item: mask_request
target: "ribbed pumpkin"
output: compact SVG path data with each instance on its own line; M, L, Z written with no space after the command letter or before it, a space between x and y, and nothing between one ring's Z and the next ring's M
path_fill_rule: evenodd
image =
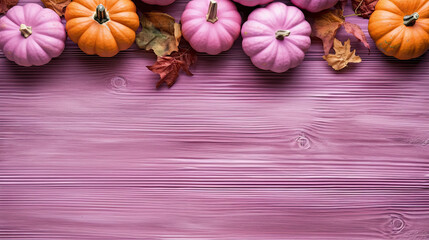
M275 0L233 0L236 2L241 4L245 6L254 6L264 4L270 3L271 2Z
M65 17L67 21L66 26L66 30L71 40L76 43L82 51L90 55L96 54L102 57L111 57L117 54L119 51L128 49L134 43L135 37L135 32L139 26L139 18L136 12L136 8L134 4L131 0L74 0L68 6L66 10Z
M292 0L291 2L298 7L302 9L304 9L311 12L319 12L326 9L333 7L338 1L339 0Z
M141 0L144 2L148 4L155 5L159 5L163 6L171 4L176 0Z
M379 50L386 55L395 57L401 60L406 60L419 57L425 53L429 48L429 0L380 0L376 6L375 12L371 15L368 28L371 36Z
M288 6L280 2L270 3L266 8L259 8L253 11L248 17L248 21L243 24L242 30L243 44L242 44L244 52L250 57L253 64L257 67L264 70L269 70L279 73L284 72L301 64L304 59L305 55L311 44L310 33L311 35L311 26L305 19L303 12L294 6Z
M241 17L234 4L228 0L192 0L187 4L186 8L181 17L182 27L182 33L184 37L196 51L207 53L211 55L215 55L230 49L235 41L240 35L241 23Z
M44 8L36 4L30 3L23 6L16 6L10 9L5 16L0 18L0 48L8 59L22 66L42 65L46 64L54 57L58 57L63 51L65 46L64 42L66 38L65 30L60 18L55 12L50 9Z

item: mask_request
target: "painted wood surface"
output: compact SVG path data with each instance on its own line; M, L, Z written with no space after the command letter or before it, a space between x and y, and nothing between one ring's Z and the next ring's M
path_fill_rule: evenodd
M182 76L173 88L154 89L158 77L146 69L155 59L153 54L144 52L134 47L109 60L85 55L68 39L65 52L46 66L25 68L8 61L0 52L0 239L235 239L423 239L429 239L429 55L403 62L381 55L371 40L371 54L353 39L353 44L364 61L336 74L323 60L321 42L315 39L303 65L282 75L256 70L242 51L238 40L232 50L217 56L200 55L192 77ZM179 18L187 1L179 0L171 6L154 8L164 10ZM351 17L349 21L357 23L366 31L367 20ZM341 39L346 41L347 35L341 31ZM24 0L21 4L38 0Z

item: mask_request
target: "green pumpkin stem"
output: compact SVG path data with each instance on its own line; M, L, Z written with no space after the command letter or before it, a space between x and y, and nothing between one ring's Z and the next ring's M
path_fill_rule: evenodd
M276 39L280 40L284 40L285 38L286 37L287 37L292 33L288 30L278 30L275 34Z
M416 22L419 18L419 13L416 12L410 15L405 16L403 20L404 20L404 25L407 26L414 26Z
M32 33L32 27L30 26L26 26L25 24L21 24L19 30L24 38L28 38Z
M95 19L98 23L102 24L110 20L107 14L106 8L101 4L99 4L96 9L96 11L94 17L94 21Z
M210 2L208 11L207 16L206 18L208 22L214 23L218 21L217 12L218 2L217 4L216 0L211 0Z

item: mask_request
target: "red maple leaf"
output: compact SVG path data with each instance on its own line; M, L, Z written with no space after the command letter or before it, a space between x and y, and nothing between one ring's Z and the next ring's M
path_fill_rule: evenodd
M197 58L194 50L190 48L179 48L179 52L173 52L170 56L158 57L156 62L151 66L146 66L149 70L160 75L160 79L157 83L156 88L160 88L165 82L169 88L173 86L179 76L180 70L183 70L187 75L191 76L194 75L190 72L189 67L195 63Z

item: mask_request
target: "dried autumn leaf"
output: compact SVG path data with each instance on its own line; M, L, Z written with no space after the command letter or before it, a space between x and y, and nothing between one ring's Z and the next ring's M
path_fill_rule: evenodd
M160 75L160 79L157 84L158 89L163 83L167 84L169 88L174 85L179 75L180 70L183 70L187 75L191 76L193 75L188 68L196 62L196 54L194 50L189 48L180 48L178 52L173 52L170 56L158 57L156 63L151 66L146 66L149 70Z
M147 50L153 50L157 56L162 57L170 54L175 51L178 51L178 46L180 41L181 35L180 24L176 23L174 18L169 15L164 13L154 12L147 13L143 13L141 19L142 31L136 35L136 43L139 48Z
M18 0L0 0L0 14L6 13L7 11L18 3Z
M346 5L347 5L347 1L349 0L339 0L339 1L336 6L336 8L344 10Z
M325 11L319 14L314 18L314 22L312 26L312 35L322 40L324 49L325 55L329 54L330 49L331 49L336 35L338 31L345 21L343 14L343 10L339 9L334 9L336 10L331 10Z
M355 11L355 13L364 18L369 18L371 14L375 11L375 7L378 2L378 0L352 0L352 4L353 8Z
M343 25L345 29L348 33L352 34L360 41L369 49L370 49L370 46L363 31L362 30L358 25L352 23L346 22L344 22Z
M356 50L351 51L350 39L345 42L344 45L338 39L334 39L334 49L336 53L335 54L331 54L324 56L323 57L334 70L338 71L348 66L349 63L359 63L362 61L360 57L356 55L355 56Z
M324 51L326 56L329 52L332 47L334 40L339 29L343 26L348 33L352 34L360 41L370 50L370 46L363 31L358 25L351 23L345 21L345 17L343 15L343 10L339 9L333 10L328 10L316 15L312 26L312 35L322 40Z
M53 10L60 16L64 16L65 10L68 5L69 3L70 5L71 0L40 0L43 2L44 6Z

